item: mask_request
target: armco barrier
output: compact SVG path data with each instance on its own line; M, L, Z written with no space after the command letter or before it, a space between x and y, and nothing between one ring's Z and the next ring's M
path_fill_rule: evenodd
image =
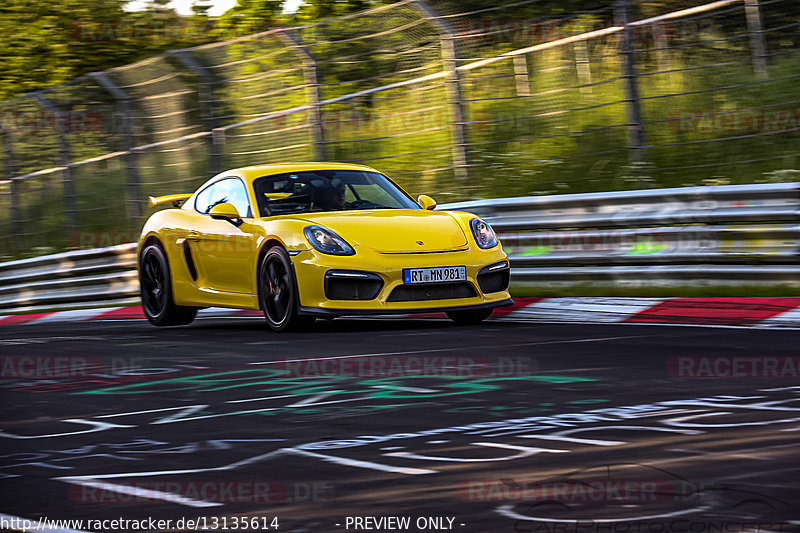
M484 200L443 205L437 209L465 210L480 215L495 227L511 259L513 284L665 286L686 285L783 285L800 287L800 183L681 188ZM75 251L0 264L0 312L6 313L46 307L70 308L91 305L118 305L137 301L135 243L105 248Z
M727 186L692 187L526 197L472 201L443 205L439 209L466 210L489 219L496 230L504 232L548 228L600 228L630 226L665 226L696 223L715 224L725 223L756 224L768 222L800 221L800 183L780 183Z
M516 263L533 265L562 264L585 265L590 264L659 263L738 262L747 259L773 263L791 261L798 256L800 239L800 225L776 224L749 225L650 227L615 229L571 230L503 232L499 230L504 248Z
M621 266L547 267L540 268L530 267L512 267L512 282L516 285L528 285L533 286L545 284L549 286L560 285L647 287L693 286L778 285L800 287L800 265L680 265Z
M800 286L800 183L694 187L486 200L449 204L440 208L474 212L489 221L498 233L512 263L512 282L516 284L661 286L682 285L779 285Z
M61 307L66 308L93 305L120 305L137 302L139 290L136 275L135 243L130 243L104 248L81 250L8 262L0 263L0 312L13 312L36 308Z

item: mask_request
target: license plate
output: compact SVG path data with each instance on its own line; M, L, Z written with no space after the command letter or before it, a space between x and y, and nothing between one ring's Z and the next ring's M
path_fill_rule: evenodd
M429 268L407 269L403 270L405 284L415 284L434 283L458 281L466 281L466 266L458 266L456 267L443 267Z

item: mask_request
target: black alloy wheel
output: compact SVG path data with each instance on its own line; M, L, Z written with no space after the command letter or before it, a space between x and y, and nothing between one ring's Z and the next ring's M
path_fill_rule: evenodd
M278 332L308 328L314 323L314 317L299 315L298 310L298 297L290 260L288 254L283 248L277 246L272 248L265 254L261 263L259 274L259 295L261 307L270 328Z
M143 309L148 321L157 326L187 325L193 321L197 312L197 308L176 305L173 300L171 281L167 257L162 247L157 243L153 243L145 247L140 256L140 291Z

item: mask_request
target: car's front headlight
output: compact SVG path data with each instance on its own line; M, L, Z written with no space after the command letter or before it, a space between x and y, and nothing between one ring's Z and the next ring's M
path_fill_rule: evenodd
M495 233L488 223L478 218L470 219L470 225L477 244L481 249L489 249L494 247L499 243Z
M304 234L309 242L317 251L331 255L339 255L343 256L356 254L354 249L343 239L332 231L319 226L312 225L304 228Z

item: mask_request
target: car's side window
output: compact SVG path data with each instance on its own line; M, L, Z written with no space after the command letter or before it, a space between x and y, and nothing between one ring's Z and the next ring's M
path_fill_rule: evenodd
M212 184L204 189L199 193L197 195L195 201L195 208L198 212L203 214L207 214L209 209L210 204L209 199L211 195L216 184Z
M248 218L252 217L252 213L244 184L237 178L226 178L211 185L199 193L196 198L195 204L195 208L199 213L207 214L214 206L224 202L231 203L242 217Z

